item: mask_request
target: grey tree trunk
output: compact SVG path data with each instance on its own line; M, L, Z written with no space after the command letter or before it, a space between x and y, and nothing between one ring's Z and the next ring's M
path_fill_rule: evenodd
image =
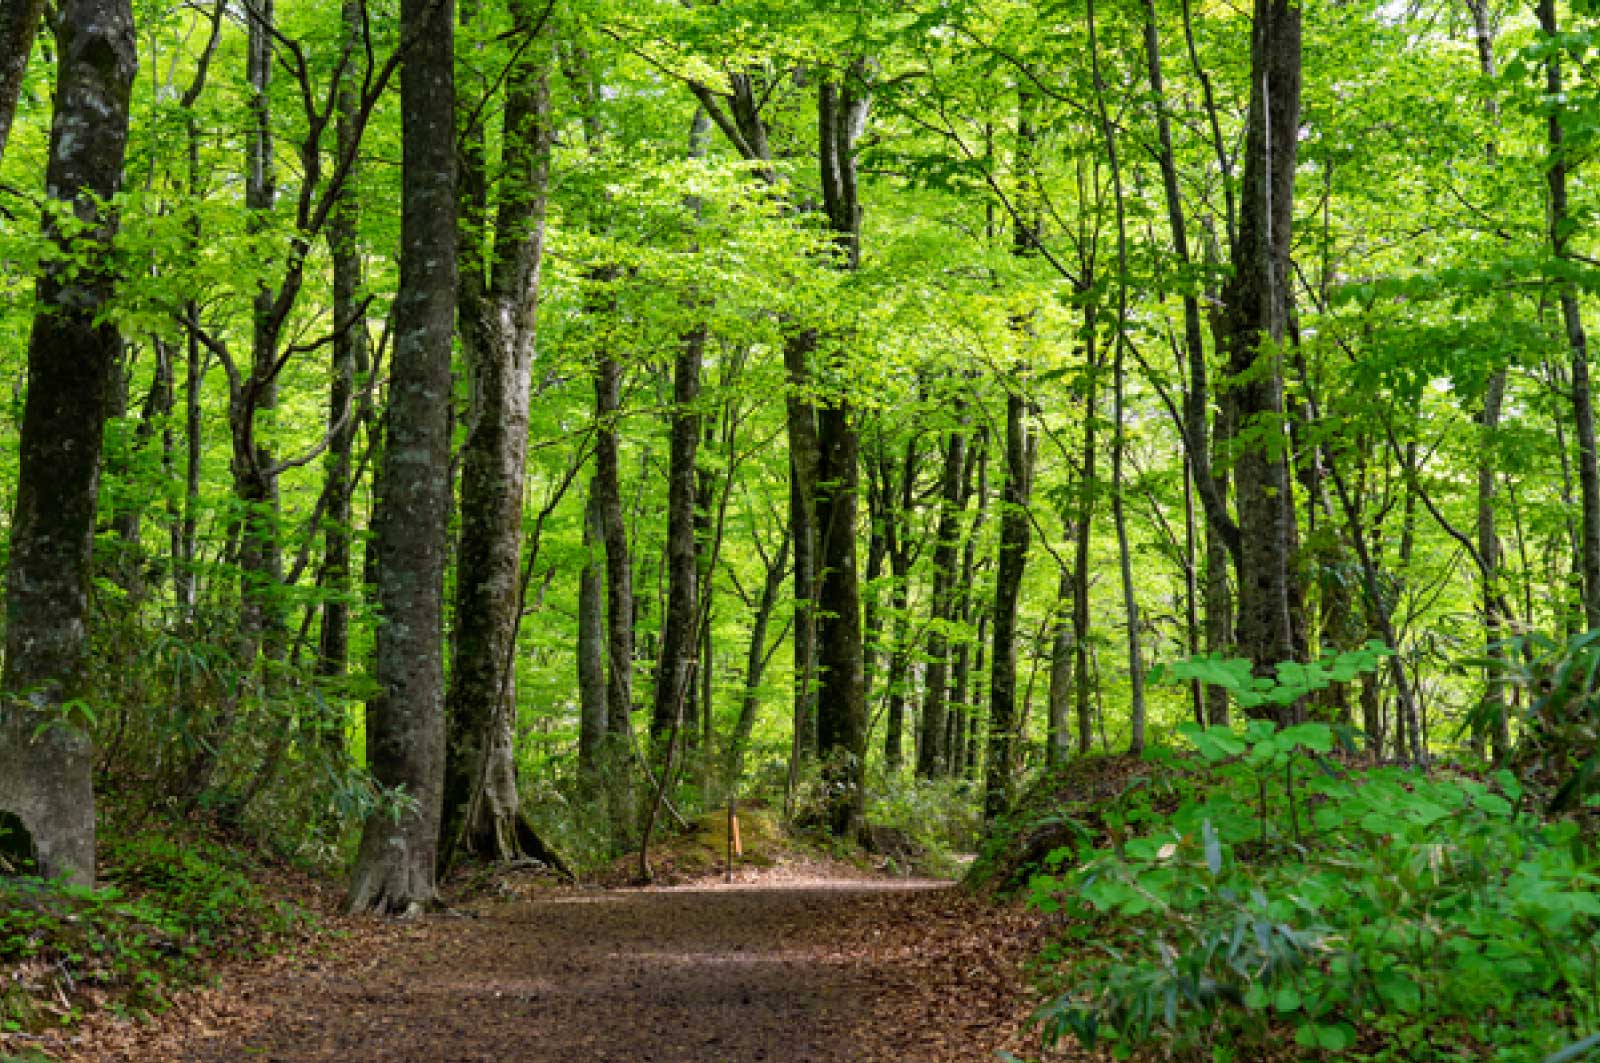
M521 52L507 76L496 214L488 270L463 269L459 285L461 335L472 384L472 413L461 457L460 546L456 574L454 653L447 707L448 735L442 802L441 856L446 864L459 849L503 861L520 856L517 825L521 813L512 745L515 719L514 672L530 390L544 242L550 144L548 73L552 52L532 4L519 1L511 6L514 21L534 42Z
M410 44L401 65L402 159L401 252L390 396L374 518L378 603L383 620L377 628L375 675L379 693L369 708L367 757L376 781L391 795L403 790L403 808L375 810L365 824L348 900L349 909L411 916L434 902L440 830L444 735L442 598L450 492L449 455L450 364L456 297L456 222L453 23L452 0L402 0L401 35Z
M618 417L621 405L621 367L609 353L602 353L597 361L595 381L597 434L595 475L592 488L597 500L606 571L607 768L612 780L611 801L614 825L625 833L632 829L628 795L632 788L624 770L632 753L633 665L635 650L635 613L632 564L620 486Z
M1057 596L1058 610L1052 631L1049 682L1046 756L1049 767L1058 767L1067 761L1071 748L1071 713L1073 686L1073 633L1070 615L1070 605L1073 595L1074 577L1072 569L1063 566L1060 572Z
M832 398L821 407L817 421L818 462L816 488L816 524L818 575L817 665L819 673L817 735L831 797L830 826L836 836L855 839L864 825L867 721L864 691L864 654L856 537L859 484L859 428L855 413L843 398ZM857 192L856 143L865 126L870 105L867 79L872 65L859 58L846 69L841 81L826 80L818 88L819 166L824 207L842 268L853 270L859 267L861 210Z
M1134 583L1123 492L1126 443L1125 368L1127 345L1127 292L1129 281L1128 245L1125 199L1116 131L1110 117L1101 69L1094 0L1088 0L1087 13L1091 61L1098 109L1114 193L1118 271L1113 366L1112 509L1117 542L1127 636L1130 689L1130 753L1140 755L1145 747L1146 711L1139 611Z
M1214 433L1209 425L1211 396L1199 297L1187 287L1182 296L1183 322L1183 354L1187 377L1183 415L1183 441L1193 488L1204 511L1204 562L1201 602L1204 613L1205 649L1209 652L1226 652L1232 643L1232 604L1227 575L1229 562L1237 563L1241 547L1238 528L1227 508L1227 475L1218 472L1212 449L1224 433L1219 429ZM1148 75L1156 109L1158 158L1174 256L1180 268L1188 267L1192 261L1164 86L1155 0L1145 0L1145 49ZM1211 684L1202 691L1203 712L1209 723L1220 724L1227 722L1228 702L1225 688Z
M1283 365L1279 348L1285 339L1290 307L1290 260L1301 88L1301 7L1293 0L1255 0L1253 23L1250 104L1246 136L1239 230L1232 276L1224 289L1224 334L1237 428L1277 433L1284 411ZM1262 674L1271 675L1277 662L1303 659L1305 650L1297 644L1294 621L1293 493L1283 441L1264 439L1240 450L1234 463L1240 531L1238 638L1241 650ZM1291 706L1278 714L1287 721L1299 711Z
M747 652L744 687L739 712L726 754L725 774L730 791L736 786L743 769L743 760L752 735L760 705L760 684L772 651L767 645L770 622L779 600L787 574L791 535L786 530L777 552L766 564L766 578L752 619L750 642Z
M794 700L794 757L806 761L816 753L817 616L815 602L817 590L816 486L820 461L816 409L809 396L811 384L810 359L817 341L813 330L801 330L786 338L784 349L787 379L786 408L790 471L789 514L794 556L794 585L795 613L793 644L795 681Z
M119 331L101 318L114 286L110 255L117 219L103 209L121 187L137 49L131 8L126 0L65 0L58 9L56 101L45 182L46 196L63 205L84 228L76 234L63 233L47 210L43 238L63 252L42 269L28 351L28 388L21 427L19 479L10 536L0 748L0 807L28 836L0 839L8 855L31 857L39 874L90 886L95 875L95 825L91 742L71 703L89 695L87 627L102 432L121 343Z
M351 588L352 449L358 426L353 411L357 374L370 371L369 339L360 292L363 270L356 229L360 213L353 160L329 223L329 242L333 268L333 312L335 332L332 348L332 378L329 401L329 442L326 461L323 585L328 597L322 609L317 672L326 677L341 677L347 672L349 653L349 595ZM347 69L341 79L337 98L336 141L339 158L355 160L359 145L359 86L355 74ZM343 47L349 55L362 46L362 0L342 0Z
M699 651L697 619L699 614L698 565L695 530L697 506L696 460L702 421L697 407L701 386L701 367L707 334L704 328L696 328L681 339L674 361L669 464L666 561L668 585L650 730L652 739L659 742L675 727L683 723L693 695Z
M945 443L939 512L934 550L924 698L921 731L917 760L917 774L924 779L941 777L949 773L948 720L947 696L950 653L949 629L953 613L960 530L963 477L966 470L966 419L959 401L954 410L959 422Z
M1092 624L1089 571L1093 521L1097 500L1096 466L1099 369L1096 314L1092 305L1086 305L1084 311L1085 360L1083 450L1084 458L1075 523L1075 544L1072 601L1072 621L1075 677L1074 692L1078 753L1088 755L1093 744L1093 681L1090 658L1090 639Z
M583 543L587 554L579 579L577 665L580 707L580 723L578 768L580 780L590 793L599 795L603 750L608 728L606 693L604 605L604 573L599 496L591 486L586 507Z
M0 0L0 158L3 158L21 91L23 81L45 5L43 0Z
M1008 810L1013 788L1013 755L1019 724L1016 711L1017 677L1017 613L1031 535L1028 511L1030 502L1034 445L1028 421L1029 411L1024 397L1014 389L1007 397L1006 474L1001 493L1000 538L993 619L988 732L984 795L985 818L992 820Z
M1584 621L1587 629L1600 628L1600 457L1597 453L1595 422L1587 340L1576 287L1570 280L1559 284L1562 318L1571 359L1571 398L1577 445L1577 468L1581 499L1581 544L1580 557ZM1568 165L1561 103L1552 106L1547 122L1548 161L1545 170L1549 200L1548 218L1550 247L1555 259L1568 259L1572 226L1568 200ZM1564 101L1560 49L1551 50L1546 60L1546 93L1549 100ZM1552 37L1559 31L1554 0L1538 0L1537 14L1542 32Z

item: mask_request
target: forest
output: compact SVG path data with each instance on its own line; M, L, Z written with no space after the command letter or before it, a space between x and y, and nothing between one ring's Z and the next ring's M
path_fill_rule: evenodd
M241 1059L247 1048L96 1050L102 1017L162 1011L208 971L342 933L388 943L392 916L441 949L464 891L541 876L547 890L676 882L698 836L705 870L733 879L740 832L864 874L835 918L802 890L678 907L677 893L624 893L679 928L839 923L861 939L926 920L1006 969L1001 1040L883 1047L881 1059L1091 1058L1579 1060L1600 1046L1600 473L1587 331L1599 318L1600 11L1580 0L371 0L0 0L0 546L6 566L0 755L0 1058ZM535 899L528 910L578 951L628 920ZM784 1059L781 1047L636 1047L615 1058ZM279 1042L280 1059L444 1059L375 1042L331 1056ZM841 1031L793 1059L878 1059ZM614 1058L552 1041L547 1056L493 1046L472 1059ZM810 970L823 1000L851 995Z

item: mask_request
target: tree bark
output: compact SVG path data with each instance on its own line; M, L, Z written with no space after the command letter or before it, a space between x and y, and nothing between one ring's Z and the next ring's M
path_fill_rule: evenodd
M1016 636L1018 606L1031 536L1028 508L1030 503L1034 446L1026 400L1014 389L1007 396L1006 474L1001 494L1000 535L993 628L984 808L986 819L992 820L1007 811L1012 797L1014 767L1012 758L1019 723L1016 712L1017 653Z
M698 563L695 531L697 506L696 456L701 432L701 417L697 407L701 386L701 369L707 332L698 326L680 340L673 367L673 406L670 435L666 560L668 583L650 731L657 744L683 719L693 696L699 650L697 619L699 614Z
M23 81L45 5L43 0L0 0L0 158L3 158L21 92Z
M590 793L598 794L603 751L608 725L606 694L604 604L604 571L601 546L602 536L599 496L592 486L586 506L583 542L587 557L580 574L578 604L577 665L580 703L580 723L578 769L580 780Z
M1097 429L1100 362L1098 349L1096 313L1092 304L1086 304L1084 310L1085 359L1083 450L1084 461L1078 496L1072 596L1072 620L1075 682L1074 693L1078 753L1087 756L1093 744L1093 680L1090 667L1090 639L1092 626L1089 571L1093 520L1097 501L1098 485L1096 477Z
M110 253L117 218L105 209L121 186L137 51L131 7L125 0L66 0L59 6L56 100L45 183L46 194L83 225L79 233L64 232L47 210L43 238L62 253L42 268L28 352L28 387L21 428L19 477L10 537L0 749L0 811L14 816L29 837L7 840L7 849L30 849L39 874L91 886L95 872L95 826L91 740L73 703L89 695L87 627L102 433L121 344L119 332L103 315L115 285Z
M786 530L776 555L767 562L763 588L752 619L750 642L747 651L745 678L739 714L727 748L725 773L730 790L736 786L743 769L743 760L751 738L760 706L760 684L771 653L766 644L771 619L779 600L787 573L791 536Z
M452 0L401 0L401 35L410 44L401 64L402 160L401 253L390 398L374 520L381 622L377 628L375 678L379 693L369 708L368 758L375 779L391 795L403 790L404 808L374 810L365 824L348 900L350 910L412 915L435 901L444 749L442 603L449 503L449 448L450 366L456 295L456 222L453 23Z
M1597 453L1595 421L1586 333L1575 285L1566 279L1559 284L1562 318L1571 359L1571 399L1577 444L1577 468L1581 499L1581 546L1580 555L1584 620L1587 629L1600 628L1600 457ZM1569 245L1574 226L1568 203L1568 162L1563 124L1563 79L1560 49L1551 49L1546 60L1546 92L1551 108L1547 123L1547 164L1545 170L1549 201L1549 238L1552 254L1559 260L1570 259ZM1554 0L1539 0L1536 11L1543 34L1554 37L1559 31Z
M1288 468L1281 347L1288 324L1293 201L1301 90L1301 7L1293 0L1255 0L1252 37L1252 86L1246 135L1240 225L1232 275L1224 289L1224 335L1237 427L1259 437L1240 449L1234 464L1240 530L1238 641L1259 674L1271 676L1277 663L1305 658L1295 636L1292 554L1294 535L1293 491ZM1295 718L1299 710L1290 706L1278 714L1285 721Z
M514 669L531 377L543 256L551 136L548 82L550 44L533 4L519 0L511 8L518 29L533 36L507 75L497 202L488 271L462 270L459 286L461 335L472 384L472 412L461 456L460 545L456 574L454 653L447 709L448 735L442 803L442 858L446 864L458 849L505 861L521 856L516 823L521 813L511 741L515 723Z
M353 412L357 375L370 371L369 339L360 292L364 274L356 229L360 212L353 161L329 223L329 241L333 270L333 313L335 332L332 347L332 377L329 399L329 443L326 461L326 504L324 526L323 587L328 596L323 606L317 672L326 677L342 677L348 669L351 574L352 452L358 426ZM339 158L355 159L359 146L359 84L353 71L344 71L337 95L336 141ZM347 55L362 47L362 0L343 0L341 6L343 46Z
M955 593L964 474L966 470L966 416L958 399L952 410L958 421L946 441L940 487L941 493L934 551L922 725L917 761L917 774L924 779L947 775L950 769L947 736L947 702L950 647L949 637Z
M807 760L816 753L817 618L816 614L817 580L816 490L820 461L816 409L810 397L811 380L810 359L817 343L816 331L804 328L787 337L783 346L787 378L786 409L790 473L789 514L794 556L795 617L793 643L795 684L794 697L794 754L798 760Z

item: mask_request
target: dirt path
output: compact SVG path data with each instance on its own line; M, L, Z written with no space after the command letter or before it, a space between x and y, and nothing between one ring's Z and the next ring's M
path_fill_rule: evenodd
M632 891L561 891L486 905L469 917L442 916L404 925L360 924L333 958L277 964L191 998L151 1027L100 1021L83 1028L66 1060L132 1063L312 1063L833 1063L994 1061L997 1048L1026 1049L1018 1030L1029 1006L1016 963L1036 940L1038 923L1025 913L996 909L927 883L821 882Z

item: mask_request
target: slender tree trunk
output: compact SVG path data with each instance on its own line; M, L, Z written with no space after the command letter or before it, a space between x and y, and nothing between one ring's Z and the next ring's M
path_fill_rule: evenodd
M20 96L26 68L32 53L34 41L45 7L44 0L0 0L0 158L3 158Z
M1096 313L1092 305L1086 305L1084 311L1085 363L1087 368L1084 383L1083 472L1079 487L1072 597L1072 618L1075 683L1074 695L1079 755L1086 755L1092 750L1093 730L1092 677L1090 667L1091 612L1090 607L1090 564L1093 520L1098 490L1096 474L1099 362Z
M952 621L959 545L963 474L966 470L966 418L959 400L954 408L958 421L945 444L940 503L934 548L929 631L927 645L921 738L918 749L917 774L924 778L936 778L949 773L947 686L950 650L949 632Z
M797 760L807 760L816 753L817 620L815 602L817 592L816 488L820 461L816 410L809 396L811 373L809 362L817 340L814 330L800 330L787 337L783 346L788 383L786 406L790 472L790 528L794 554L794 588L795 610L794 633L794 753Z
M1048 767L1059 767L1067 761L1071 747L1071 713L1073 682L1073 635L1070 612L1074 581L1072 569L1061 567L1057 596L1057 610L1052 629L1048 706L1046 753Z
M858 497L858 437L852 409L841 401L824 407L818 419L822 450L816 511L822 569L818 599L821 616L818 628L819 694L818 745L838 794L829 817L834 834L850 838L857 836L864 822L866 730L860 597L856 561L856 532Z
M1503 591L1499 579L1501 552L1496 522L1497 470L1496 442L1508 378L1505 366L1498 366L1491 374L1486 387L1480 421L1477 529L1486 656L1491 663L1485 670L1484 714L1487 719L1494 763L1503 764L1509 754L1510 739L1504 680L1506 663L1505 649L1502 645L1505 618L1502 614ZM1499 76L1494 53L1494 32L1487 0L1466 0L1479 59L1479 71L1487 84ZM1498 124L1499 110L1495 95L1487 94L1482 108L1492 127ZM1493 132L1485 146L1485 161L1493 168L1498 162L1497 136Z
M453 22L452 0L402 0L400 32L410 44L401 65L402 161L401 251L394 352L372 543L378 558L378 604L384 620L377 628L375 678L379 693L368 712L368 758L375 780L391 794L403 788L405 803L400 809L377 808L366 821L347 903L352 910L411 915L435 901L444 751L444 701L442 603L450 488L449 453L450 362L456 297L456 223Z
M1021 586L1031 537L1028 510L1030 502L1034 444L1028 422L1029 412L1022 394L1012 390L1007 399L1006 474L1001 494L1000 538L993 626L984 806L986 818L992 820L1007 811L1013 793L1013 750L1019 724L1015 708L1017 659L1016 628Z
M28 837L6 839L10 854L33 858L38 874L92 886L96 872L92 741L70 703L89 694L87 627L102 433L122 337L103 314L115 286L110 252L117 219L105 209L121 186L137 50L131 7L125 0L65 0L58 9L56 97L45 183L46 194L83 226L79 232L64 231L47 210L43 239L62 253L42 267L28 352L28 386L21 429L16 505L11 524L6 600L4 703L0 708L0 812L14 818Z
M460 548L456 572L454 655L448 702L448 740L442 798L441 856L446 865L458 848L506 861L520 856L518 824L521 814L511 736L515 726L514 669L531 377L543 256L550 142L548 74L551 50L535 4L518 0L512 4L513 19L523 32L537 35L508 72L497 203L488 276L463 270L459 290L462 341L472 382L472 413L461 457Z
M855 412L844 398L832 398L820 408L817 423L816 523L818 575L817 661L819 677L816 735L833 796L829 825L835 835L853 840L864 825L867 722L864 692L864 655L856 541L859 485L859 427ZM824 207L842 268L852 271L859 266L861 209L857 193L856 142L865 125L870 104L867 79L871 64L857 58L843 74L842 83L827 79L818 86L819 165Z
M917 437L913 436L906 444L898 485L900 498L887 529L889 562L893 581L890 604L894 625L886 672L885 771L892 777L898 776L904 765L904 741L907 699L905 691L911 648L908 644L910 636L909 598L912 558L909 537L916 501L920 450Z
M702 422L698 408L702 359L707 333L702 327L694 329L680 341L674 363L668 490L666 563L668 580L667 601L662 624L661 647L650 730L652 738L659 743L675 727L692 698L699 650L697 621L699 608L698 563L696 544L696 458Z
M1595 422L1586 335L1576 288L1571 281L1563 281L1559 287L1562 318L1571 358L1571 398L1577 445L1577 462L1581 501L1581 572L1584 621L1587 629L1600 628L1600 458L1597 454ZM1574 226L1568 204L1568 160L1563 123L1563 79L1560 49L1551 49L1546 60L1546 94L1553 102L1547 122L1548 161L1545 170L1549 200L1549 242L1555 259L1569 259L1569 243ZM1539 0L1536 10L1542 33L1553 38L1559 31L1554 0Z
M599 495L591 487L585 510L584 543L586 558L579 580L577 663L580 702L579 775L587 791L598 795L604 744L608 725L606 694L604 606L604 571L601 543L603 537Z
M1091 57L1097 102L1113 187L1117 236L1117 311L1113 358L1113 397L1112 496L1113 522L1116 533L1127 634L1130 693L1130 753L1141 755L1145 745L1146 711L1139 611L1132 570L1132 562L1123 495L1126 442L1125 367L1127 344L1127 291L1129 279L1126 209L1116 134L1105 99L1105 85L1101 74L1094 0L1088 0L1087 12Z
M1212 449L1222 438L1221 424L1214 434L1209 427L1211 396L1199 297L1186 287L1182 295L1183 323L1183 358L1187 374L1183 413L1183 441L1190 474L1189 483L1204 512L1204 585L1201 597L1204 612L1205 648L1208 652L1225 652L1232 644L1231 602L1226 573L1231 560L1237 562L1241 548L1238 529L1227 509L1228 480L1219 471ZM1174 256L1180 268L1190 267L1192 260L1164 86L1155 0L1145 0L1145 49L1148 75L1156 108L1158 159ZM1228 708L1226 690L1214 684L1203 689L1197 712L1212 724L1226 723ZM1197 577L1191 565L1189 610L1193 614ZM1185 4L1185 25L1190 24Z
M738 718L726 752L725 773L730 788L736 787L743 770L743 762L760 708L760 687L765 669L772 652L767 646L770 621L779 601L787 574L791 537L786 530L778 551L768 563L763 588L752 619L750 642L747 652L745 679Z
M349 653L349 596L351 585L352 450L357 429L353 408L357 375L370 371L370 357L364 307L361 301L362 261L356 230L360 212L353 163L330 220L329 241L333 267L333 300L334 334L329 410L330 440L326 458L327 498L324 525L323 585L328 597L323 606L317 672L326 677L341 677L347 672ZM354 159L360 145L357 121L359 85L353 73L346 71L338 88L336 138L339 157ZM362 46L362 0L342 0L343 47L352 55Z
M1237 428L1264 434L1260 441L1240 449L1234 464L1240 529L1238 637L1241 649L1261 674L1272 676L1275 664L1305 657L1295 635L1292 553L1294 537L1293 493L1283 439L1284 391L1281 353L1289 318L1290 258L1301 89L1301 7L1295 0L1255 0L1252 37L1252 86L1246 136L1240 223L1233 274L1224 290L1224 332ZM1280 710L1281 720L1297 718L1298 708Z

